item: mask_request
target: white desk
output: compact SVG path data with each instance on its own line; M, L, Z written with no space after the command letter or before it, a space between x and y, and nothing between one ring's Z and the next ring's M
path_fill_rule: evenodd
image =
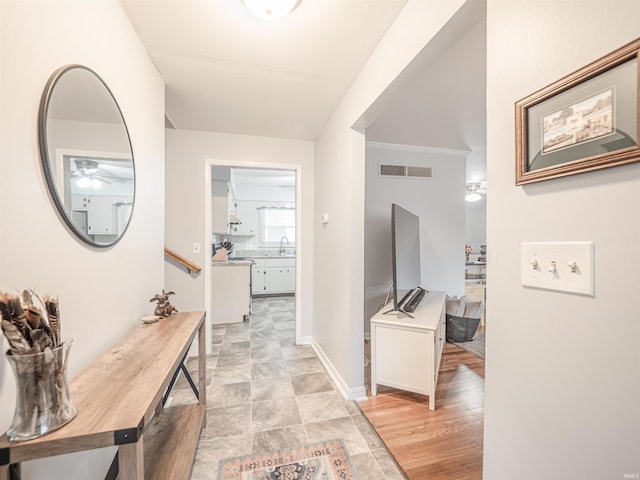
M384 309L371 318L371 395L376 396L378 384L427 395L429 396L429 409L435 411L435 394L440 363L445 337L445 292L429 292L425 296L416 311L411 314L414 318L402 313L392 312L385 314Z

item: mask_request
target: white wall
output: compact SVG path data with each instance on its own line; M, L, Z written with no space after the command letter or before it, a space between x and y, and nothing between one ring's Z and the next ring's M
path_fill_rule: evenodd
M369 331L369 319L383 302L392 280L391 243L391 204L396 203L418 216L420 220L420 239L421 285L424 289L445 291L450 295L464 294L464 243L465 213L464 196L466 152L459 152L368 143L366 151L364 285L365 309L365 331ZM379 164L420 166L432 168L432 179L379 177Z
M363 366L364 342L364 207L365 143L364 134L351 128L358 122L358 128L366 128L386 106L392 90L400 87L388 88L401 73L406 77L402 83L406 88L419 73L408 65L422 53L429 42L462 5L463 1L434 2L421 0L409 0L380 42L328 121L324 131L315 143L314 175L315 209L314 294L313 331L314 347L334 378L339 389L351 398L361 398L365 395ZM320 225L321 213L329 214L329 224ZM426 53L424 61L433 61L430 51Z
M60 300L62 333L74 340L69 363L69 376L73 377L140 323L139 318L150 313L149 299L162 287L163 263L164 85L116 0L98 0L90 2L66 1L46 2L24 1L0 2L0 203L0 224L3 232L0 253L0 291L35 287L38 292L57 294ZM59 217L49 196L39 163L37 121L39 100L48 78L59 66L72 63L83 64L95 70L105 81L118 101L131 135L137 174L136 202L131 223L124 238L114 247L101 249L86 246L72 235ZM23 463L24 478L103 478L114 454L113 448ZM4 358L0 362L0 431L6 430L12 417L15 393L13 376ZM3 339L2 352L8 349Z
M486 194L480 200L473 202L465 202L465 244L473 246L471 259L477 258L477 256L480 252L480 247L486 240L487 206Z
M525 480L581 478L587 480L635 478L640 474L640 409L637 402L640 397L640 323L635 306L640 288L640 254L640 224L637 220L637 196L640 189L640 163L518 187L514 185L514 102L639 37L640 2L627 0L593 1L570 1L488 0L488 150L488 177L491 187L488 203L488 273L487 305L490 312L487 337L484 478L494 480L519 478ZM520 284L520 244L526 241L575 241L586 240L595 242L595 297L524 288Z
M197 264L206 268L210 267L210 239L206 238L205 197L205 163L213 160L233 166L267 167L271 164L296 166L301 168L302 204L303 223L299 227L303 233L304 245L298 246L298 254L303 266L302 288L297 299L301 306L302 318L302 336L311 336L313 266L312 262L314 245L312 217L313 207L313 143L308 141L289 140L240 135L178 130L166 130L166 221L165 238L166 246ZM204 309L204 274L187 276L185 270L167 263L165 279L166 287L176 292L173 303L181 310ZM192 244L195 240L203 246L200 254L192 254Z

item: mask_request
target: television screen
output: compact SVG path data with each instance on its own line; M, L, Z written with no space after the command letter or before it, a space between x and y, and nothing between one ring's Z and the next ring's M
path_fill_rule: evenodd
M404 209L396 204L392 204L392 250L394 311L400 311L402 301L408 293L420 286L421 280L420 253L419 217Z

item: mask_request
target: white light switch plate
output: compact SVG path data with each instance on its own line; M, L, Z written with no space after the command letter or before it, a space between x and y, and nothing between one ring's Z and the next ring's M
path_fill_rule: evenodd
M575 293L594 296L594 242L523 242L521 246L521 282L523 286Z

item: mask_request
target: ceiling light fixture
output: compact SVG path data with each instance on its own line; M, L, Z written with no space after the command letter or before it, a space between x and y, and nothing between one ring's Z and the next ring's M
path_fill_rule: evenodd
M91 180L89 177L83 176L76 180L76 185L80 188L87 188L91 186Z
M255 16L263 20L274 21L285 17L299 4L300 0L242 0L244 3Z
M470 202L474 202L479 200L481 199L481 195L477 193L473 192L474 193L469 193L465 196L465 200Z
M474 202L479 200L483 197L476 191L480 188L480 183L471 183L466 185L466 190L467 192L465 196L465 200L469 202Z

